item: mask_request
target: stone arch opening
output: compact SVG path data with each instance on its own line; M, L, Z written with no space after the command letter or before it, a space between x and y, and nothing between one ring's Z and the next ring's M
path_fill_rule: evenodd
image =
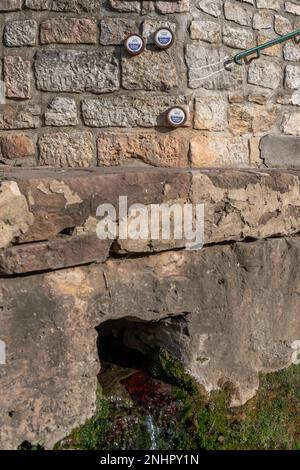
M155 369L159 351L163 350L167 351L175 358L182 362L183 357L180 357L182 340L189 337L186 325L186 320L184 315L180 315L159 320L146 321L136 317L125 317L118 319L108 320L99 325L96 329L98 333L97 345L99 358L101 366L99 378L101 384L101 376L105 375L106 369L112 366L123 370L127 369L142 371L150 374Z
M149 340L157 326L157 322L147 322L134 317L126 317L119 319L105 321L97 327L98 337L97 343L98 353L101 365L100 375L106 364L112 364L124 368L130 368L140 370L147 370L153 354L161 346L155 343L149 344Z

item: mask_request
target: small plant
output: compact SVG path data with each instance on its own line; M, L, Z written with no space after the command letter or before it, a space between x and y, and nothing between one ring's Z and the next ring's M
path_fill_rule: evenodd
M199 387L197 383L185 370L183 365L176 359L166 349L160 348L157 352L154 357L152 369L151 371L153 375L163 380L166 380L181 388L190 392L195 393L198 391Z

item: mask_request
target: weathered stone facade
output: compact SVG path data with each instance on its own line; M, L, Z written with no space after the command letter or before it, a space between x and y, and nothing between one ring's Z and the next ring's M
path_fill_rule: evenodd
M299 341L300 251L300 45L292 41L265 51L258 62L222 69L225 58L261 42L300 28L300 8L297 0L0 0L0 80L5 82L5 102L0 107L0 338L6 349L6 362L0 362L0 448L15 448L25 440L50 447L93 414L98 373L101 366L97 351L97 326L110 319L138 320L136 331L142 346L166 347L209 392L230 383L233 387L232 405L239 405L255 395L259 384L259 373L281 369L291 365L294 341ZM185 250L185 240L100 240L96 235L96 209L100 203L111 203L116 207L120 195L127 195L129 204L204 203L204 249L195 253ZM123 42L131 32L143 35L147 49L135 58L126 54ZM154 32L163 25L175 32L175 42L169 50L159 50L154 43ZM181 129L169 128L166 117L169 107L179 105L189 116Z
M101 364L97 351L97 327L108 320L124 319L135 322L134 335L126 332L126 342L136 353L144 348L166 347L208 391L217 390L230 383L233 391L232 405L239 405L254 396L259 386L259 372L266 373L287 367L293 362L294 344L300 337L299 297L300 293L300 176L298 170L270 170L121 168L57 169L38 168L1 170L6 177L0 184L0 339L6 346L6 364L0 363L0 448L14 449L24 441L41 444L49 448L92 415L95 407L97 377ZM118 240L99 240L95 235L96 207L103 202L116 205L119 195L128 194L128 204L141 202L147 205L184 201L205 204L204 248L198 252L186 250L180 240L160 241L144 240L134 243Z
M225 57L256 44L300 28L300 9L297 1L271 0L171 0L167 1L103 0L2 0L0 6L2 77L6 86L6 104L0 106L0 163L27 166L34 164L72 166L139 164L161 166L299 167L300 103L300 46L292 41L265 51L259 60L243 66L233 65L230 70L210 75L221 68ZM165 113L174 104L184 105L190 117L183 129L173 130L167 127ZM146 52L131 58L124 50L123 42L129 33L141 33L147 41ZM175 42L169 50L161 51L154 45L153 34L161 25L170 27L175 33ZM289 156L287 161L279 150L283 145ZM8 142L13 151L8 153ZM268 154L272 146L272 159ZM77 156L81 147L83 155Z

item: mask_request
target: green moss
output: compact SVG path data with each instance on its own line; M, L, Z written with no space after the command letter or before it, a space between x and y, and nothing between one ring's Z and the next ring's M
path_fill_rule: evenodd
M108 399L103 396L100 385L97 390L96 411L95 415L82 426L74 429L70 435L55 445L54 450L61 450L71 449L84 450L88 450L149 449L150 445L150 438L147 432L144 413L140 412L139 406L135 409L125 400L121 403L116 405Z
M300 450L300 365L294 365L287 369L276 373L260 376L260 389L256 396L242 407L230 409L230 401L232 390L228 387L209 396L184 370L182 366L166 350L160 350L155 360L153 370L156 376L175 384L170 401L154 412L155 423L160 429L157 445L159 450L238 449L250 450L255 449L281 449ZM56 448L93 449L150 449L150 441L145 422L145 412L136 404L125 399L113 402L104 397L100 389L97 393L97 410L95 416L83 426L73 431L71 435L56 446Z
M96 411L95 415L82 426L74 429L70 435L54 446L54 450L67 449L71 449L92 450L101 448L108 426L110 409L108 400L103 396L101 388L98 385L96 392Z
M166 349L160 348L154 356L153 359L152 372L154 376L163 380L166 380L184 390L194 393L198 391L199 387L197 383L185 370L182 364L171 355Z
M178 449L241 449L248 450L255 449L268 450L273 449L300 450L300 366L295 365L283 371L261 377L259 390L256 396L242 407L231 409L229 405L230 401L230 389L213 393L209 399L199 392L191 396L186 392L176 392L177 397L180 396L182 407L177 416L175 426L171 423L172 428L164 439L163 446L170 449L176 444Z

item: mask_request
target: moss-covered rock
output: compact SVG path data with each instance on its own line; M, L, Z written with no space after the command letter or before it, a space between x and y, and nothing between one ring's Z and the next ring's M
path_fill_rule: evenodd
M176 385L184 390L194 393L198 392L199 386L195 380L187 373L182 364L171 355L166 349L160 348L153 357L153 363L151 367L153 375L163 380L166 380Z
M122 388L118 387L114 395L108 397L104 397L100 386L97 392L96 414L82 426L77 428L66 438L56 444L55 449L99 450L128 449L149 449L151 443L146 427L146 418L142 409L134 403Z
M240 408L230 408L231 391L229 387L209 395L185 372L183 367L166 350L160 350L151 367L154 375L174 385L170 389L170 396L164 401L158 401L157 409L153 409L153 400L149 406L157 431L156 448L160 450L235 449L300 449L300 365L294 365L287 369L276 373L261 376L259 390L256 397ZM151 441L146 421L147 412L145 402L142 406L130 397L124 388L120 384L109 397L104 397L99 387L97 395L97 411L94 417L83 426L73 431L71 435L56 446L57 449L101 449L105 450L116 449L151 449Z

